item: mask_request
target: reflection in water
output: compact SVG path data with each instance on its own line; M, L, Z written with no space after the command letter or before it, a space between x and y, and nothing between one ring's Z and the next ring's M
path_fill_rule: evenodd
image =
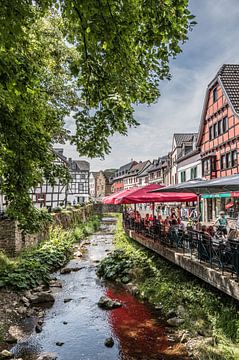
M118 299L123 303L123 307L114 310L108 313L109 321L112 327L113 332L120 344L120 352L122 355L122 359L146 359L146 357L153 359L155 355L159 356L168 346L167 339L163 328L155 318L149 309L145 304L141 303L128 293L110 289L107 288L106 295L113 299Z
M153 313L148 306L140 302L123 289L116 289L106 285L97 278L95 271L98 261L105 257L107 251L112 249L113 234L102 233L91 236L89 242L85 247L83 259L75 259L70 262L69 267L84 266L80 271L64 275L56 274L63 283L63 289L55 289L55 302L52 308L47 311L42 333L38 334L34 333L26 341L26 337L14 347L15 356L27 360L35 360L40 352L50 352L57 353L57 360L161 360L187 360L180 348L169 346L164 328L159 322L158 315ZM104 311L98 307L97 302L103 294L123 302L123 307L110 311ZM110 348L105 347L104 342L108 336L113 336L115 343L114 347ZM71 298L72 302L64 303L64 298ZM57 341L65 343L60 347L56 346ZM112 225L107 225L106 230L112 231Z

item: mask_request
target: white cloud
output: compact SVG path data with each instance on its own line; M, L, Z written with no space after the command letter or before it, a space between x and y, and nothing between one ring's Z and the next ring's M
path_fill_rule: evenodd
M239 31L238 23L239 13L239 7L238 0L191 0L190 5L192 12L195 16L198 23L193 32L189 34L189 40L183 47L183 53L171 62L171 72L173 76L172 81L161 83L161 96L157 103L150 107L142 106L137 107L135 111L135 117L142 125L135 129L130 129L127 137L114 136L111 140L112 152L104 161L97 159L91 160L91 169L96 170L119 166L127 162L132 158L139 160L153 159L170 151L173 132L194 132L198 131L201 113L207 84L211 81L220 67L224 63L239 63L239 49L238 45ZM67 151L71 151L71 157L77 156L67 145Z

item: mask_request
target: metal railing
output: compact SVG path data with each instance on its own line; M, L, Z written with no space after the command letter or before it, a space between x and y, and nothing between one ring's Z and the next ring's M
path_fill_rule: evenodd
M179 228L178 226L166 226L161 224L157 221L153 222L150 226L145 226L143 221L138 222L131 218L124 218L124 227L153 240L154 242L181 251L183 254L188 255L192 258L197 259L201 262L208 264L212 268L214 268L223 272L227 271L239 278L239 240L227 240L216 237L212 237L207 233L195 230L189 229L184 230Z

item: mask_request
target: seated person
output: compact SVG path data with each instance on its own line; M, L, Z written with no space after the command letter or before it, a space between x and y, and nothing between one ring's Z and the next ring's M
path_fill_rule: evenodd
M163 223L162 215L158 215L158 221L159 223Z
M175 214L172 214L171 219L171 225L176 226L174 225L178 225L178 221Z
M178 218L177 223L180 230L185 230L185 226L183 222L182 223L180 218Z
M239 230L237 229L231 229L228 236L228 240L239 241Z
M211 236L210 235L208 232L208 229L206 225L202 225L201 228L201 232L204 233L202 234L206 236L204 237L210 239Z
M150 220L149 219L149 214L147 213L144 219L144 225L145 227L149 227Z
M141 221L141 216L139 212L137 211L136 210L135 221L136 223L140 223Z
M209 235L213 237L214 235L215 237L215 232L213 226L211 225L209 225L207 229L207 231L209 234Z

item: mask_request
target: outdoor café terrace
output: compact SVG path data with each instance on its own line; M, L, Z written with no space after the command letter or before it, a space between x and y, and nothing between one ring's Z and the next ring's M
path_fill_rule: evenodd
M211 232L203 225L196 221L186 224L179 220L175 221L175 214L173 214L173 219L167 219L167 221L160 216L156 216L153 208L153 213L146 221L135 208L125 208L123 214L123 222L125 230L130 237L177 265L238 300L239 300L239 231L236 229L229 231L227 235L223 232L214 228ZM200 195L207 193L221 193L227 191L239 191L239 176L236 175L231 177L209 181L197 181L172 187L165 187L155 184L149 185L143 188L137 188L112 195L111 199L112 203L124 204L159 203L168 202L200 201Z

